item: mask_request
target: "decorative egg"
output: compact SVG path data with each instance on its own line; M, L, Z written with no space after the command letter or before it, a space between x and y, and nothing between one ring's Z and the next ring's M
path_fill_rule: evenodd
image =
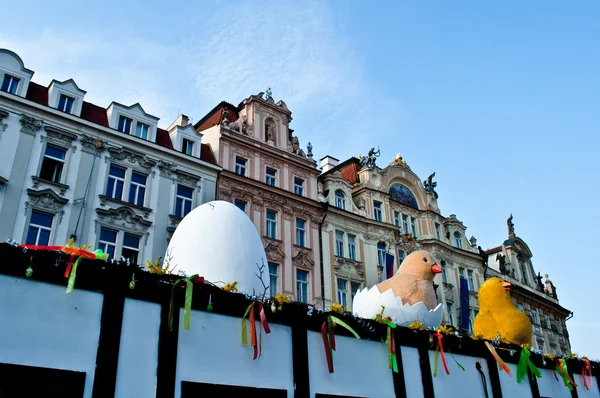
M174 232L164 258L170 265L170 269L182 270L189 276L196 274L221 287L230 282L238 281L238 292L261 296L268 290L269 281L268 264L262 241L254 225L247 215L235 205L225 201L211 201L196 208L183 218ZM264 287L259 277L261 270Z

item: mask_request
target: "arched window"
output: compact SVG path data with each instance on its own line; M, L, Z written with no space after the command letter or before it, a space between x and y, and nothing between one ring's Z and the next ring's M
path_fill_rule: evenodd
M398 183L394 183L389 188L388 192L393 200L413 208L418 209L418 204L416 199L413 193L407 187L402 184Z
M460 249L462 249L462 240L461 235L459 232L455 232L454 235L455 242L455 246Z
M378 264L381 266L385 266L386 254L386 245L384 242L380 242L377 244L378 260Z
M335 206L341 209L345 209L345 203L346 205L345 197L344 193L340 190L336 190L335 193Z

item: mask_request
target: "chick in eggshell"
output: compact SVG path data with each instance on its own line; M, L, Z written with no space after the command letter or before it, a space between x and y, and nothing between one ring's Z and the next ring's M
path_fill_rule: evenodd
M396 273L393 277L382 282L377 285L378 289L382 293L392 288L394 295L401 298L404 304L413 305L422 301L428 310L433 310L437 305L437 300L432 281L435 275L442 272L441 268L437 263L432 254L426 251L416 251L407 256L404 260Z

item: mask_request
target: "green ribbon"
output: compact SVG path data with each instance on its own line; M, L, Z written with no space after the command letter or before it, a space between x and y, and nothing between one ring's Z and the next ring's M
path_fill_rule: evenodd
M434 369L433 376L435 377L437 376L439 360L439 344L436 344L435 359Z
M83 257L79 256L74 262L71 271L69 275L67 288L66 293L69 294L74 290L74 286L76 278L76 274L77 268L80 262ZM97 249L93 253L97 259L104 260L105 262L108 257L108 254L103 252L102 249Z
M360 337L357 332L356 332L348 325L344 322L337 318L333 316L329 316L329 317L334 323L339 325L343 327L349 331L358 339L360 339Z
M562 360L563 361L559 360L560 364L562 364L562 369L557 362L556 367L556 369L557 373L561 376L566 387L572 392L574 388L572 384L568 375L568 370L566 365L566 361Z
M451 350L447 350L448 352L451 356L457 365L461 370L465 371L465 368L458 362L454 356L450 351Z
M247 333L247 329L245 320L249 313L252 307L255 303L256 302L252 302L247 308L242 319L242 325L241 340L243 345L248 345Z
M531 353L527 348L523 347L521 353L517 368L517 382L520 383L522 379L527 373L527 367L531 370L532 374L539 378L543 377L541 373L531 361L530 358Z
M177 285L181 282L186 282L186 288L184 310L184 330L190 330L191 309L193 290L193 285L192 280L198 277L200 275L196 274L187 278L183 278L176 281L175 282L172 287L170 304L169 321L169 330L172 331L173 329L173 317L175 309L175 289Z

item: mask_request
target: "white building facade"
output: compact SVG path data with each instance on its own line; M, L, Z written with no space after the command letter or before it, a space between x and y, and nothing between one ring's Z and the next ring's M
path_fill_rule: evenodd
M112 258L128 258L133 264L163 257L170 237L180 219L195 207L215 199L216 181L220 170L208 145L202 143L202 135L196 132L186 116L182 115L166 130L158 127L159 118L145 112L139 103L127 106L114 102L105 108L84 101L86 91L79 88L73 79L62 82L53 80L47 88L31 81L34 72L26 69L18 54L0 48L0 240L13 239L27 244L44 245L64 245L73 236L78 245L90 244L109 253Z

